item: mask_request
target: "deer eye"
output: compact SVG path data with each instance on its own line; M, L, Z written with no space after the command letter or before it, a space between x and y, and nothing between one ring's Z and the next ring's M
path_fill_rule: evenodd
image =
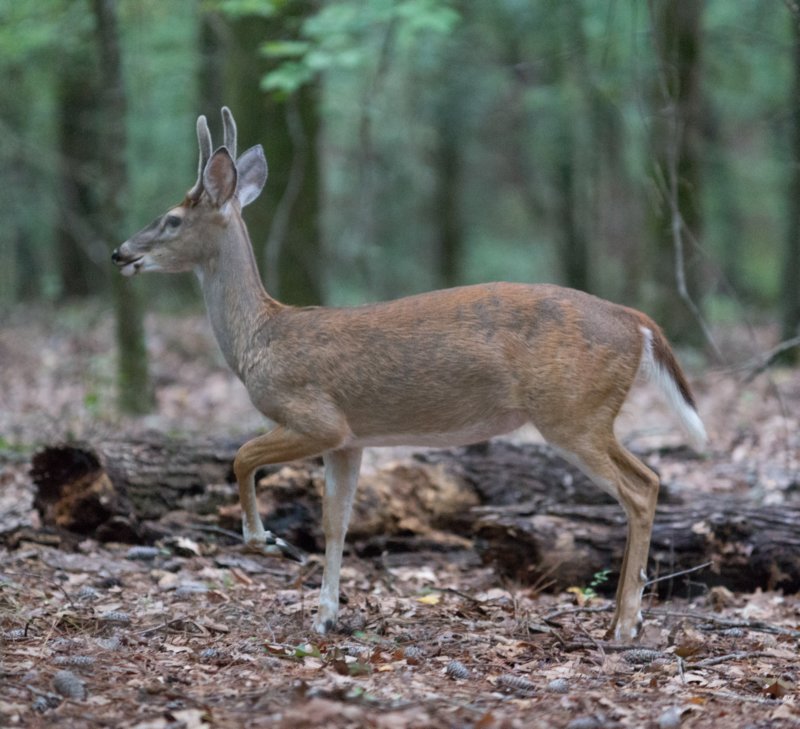
M172 215L168 215L166 218L166 225L171 228L177 228L182 222L182 218L178 216Z

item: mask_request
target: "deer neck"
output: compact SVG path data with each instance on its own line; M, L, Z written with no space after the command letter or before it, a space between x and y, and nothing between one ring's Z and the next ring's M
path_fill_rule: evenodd
M240 379L244 380L255 351L254 333L262 330L264 325L282 305L267 295L260 278L246 226L240 216L234 212L218 247L218 253L195 269L201 284L210 321L219 346L227 363Z

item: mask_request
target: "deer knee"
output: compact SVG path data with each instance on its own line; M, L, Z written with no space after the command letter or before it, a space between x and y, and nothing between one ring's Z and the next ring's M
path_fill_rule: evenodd
M238 483L243 484L247 482L253 474L254 468L248 460L247 455L245 451L245 447L241 447L234 458L233 467L233 471Z

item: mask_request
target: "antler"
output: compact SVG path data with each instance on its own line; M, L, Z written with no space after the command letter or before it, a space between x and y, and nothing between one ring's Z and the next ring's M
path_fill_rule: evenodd
M237 133L236 124L229 108L226 106L221 109L222 114L223 126L224 131L223 144L228 150L234 162L237 157Z
M198 116L196 127L199 149L198 176L196 183L187 193L187 197L194 202L198 200L203 190L203 173L212 151L212 140L205 115Z

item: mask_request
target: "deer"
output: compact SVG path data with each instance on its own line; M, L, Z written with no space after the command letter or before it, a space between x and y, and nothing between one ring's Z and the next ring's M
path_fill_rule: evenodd
M125 277L146 272L194 272L200 283L211 326L226 363L245 386L253 405L270 421L271 429L241 445L233 464L242 511L242 533L245 544L262 549L270 538L258 513L255 473L262 466L321 456L324 464L323 520L325 563L313 629L321 635L336 628L343 551L364 447L395 446L453 447L484 441L531 423L554 449L621 504L627 519L627 535L608 638L631 643L640 632L648 554L660 482L656 474L618 442L613 424L638 374L657 383L679 424L699 451L707 441L706 432L686 377L660 327L644 313L580 291L549 284L493 283L463 286L353 307L298 307L280 303L263 288L242 210L259 196L268 178L267 162L261 144L249 148L237 158L237 129L231 110L222 107L223 144L214 151L205 115L196 123L199 157L197 180L179 203L117 247L111 259Z

